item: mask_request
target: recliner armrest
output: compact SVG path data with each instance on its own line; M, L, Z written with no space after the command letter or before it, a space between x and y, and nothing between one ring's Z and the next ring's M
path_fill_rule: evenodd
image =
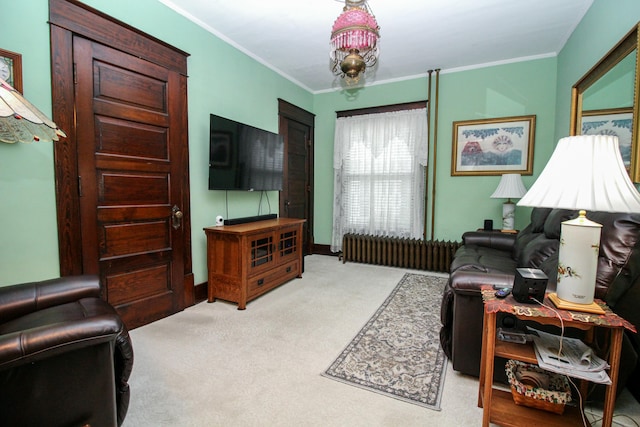
M6 369L44 359L49 357L96 344L111 341L115 343L117 336L122 330L123 326L117 314L105 314L99 316L56 323L45 326L41 326L0 335L0 370Z
M81 275L77 276L69 276L48 280L0 287L0 324L35 311L49 307L89 297L99 297L101 290L98 276L92 275Z
M483 285L507 287L513 285L514 276L509 274L458 270L451 274L447 290L441 309L441 318L443 322L443 327L441 331L441 340L443 348L447 347L454 370L469 375L478 376L480 371L483 319L483 305L481 291Z
M488 273L480 271L468 270L458 270L451 274L449 284L456 294L472 294L479 293L483 285L502 287L509 287L513 286L514 276L510 274Z
M470 231L464 233L462 237L463 243L465 245L473 245L497 249L504 251L512 251L516 241L516 236L512 234L497 232Z

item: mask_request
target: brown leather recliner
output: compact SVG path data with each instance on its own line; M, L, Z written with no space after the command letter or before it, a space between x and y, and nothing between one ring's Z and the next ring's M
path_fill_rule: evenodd
M577 216L577 211L535 208L531 214L531 223L516 236L497 232L468 232L463 235L463 244L456 253L451 265L451 274L443 296L441 311L442 326L440 333L441 344L456 371L475 376L479 376L482 335L483 307L480 289L481 285L512 286L516 268L525 267L542 269L549 278L547 291L554 291L556 285L559 241L561 222ZM587 218L603 225L602 229L596 285L596 297L602 299L618 314L633 324L640 330L640 229L640 214L618 214L599 212L587 212ZM640 397L640 363L637 358L640 353L640 337L636 334L625 331L619 384L623 386L627 377L630 390L636 384L638 389L631 390L636 397Z
M133 350L127 329L112 306L100 298L100 284L97 276L71 276L51 280L0 287L0 409L0 426L112 426L121 425L128 409L130 393L128 381L133 365Z

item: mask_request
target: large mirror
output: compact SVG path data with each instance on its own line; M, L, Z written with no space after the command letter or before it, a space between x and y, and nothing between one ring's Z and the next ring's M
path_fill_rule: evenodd
M639 78L637 55L639 42L638 38L640 22L572 87L570 135L591 134L605 134L618 136L622 156L632 181L640 183L640 155L638 126L639 108L638 92Z

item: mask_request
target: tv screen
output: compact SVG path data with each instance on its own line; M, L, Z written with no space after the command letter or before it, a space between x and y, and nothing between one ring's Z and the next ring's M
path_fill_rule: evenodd
M211 114L210 121L209 190L274 191L282 191L284 147L283 136L237 122L226 118Z

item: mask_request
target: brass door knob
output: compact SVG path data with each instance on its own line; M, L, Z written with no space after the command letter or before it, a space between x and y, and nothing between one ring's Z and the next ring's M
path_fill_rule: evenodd
M177 230L181 225L181 221L183 217L183 213L175 204L172 209L172 224L173 228Z

